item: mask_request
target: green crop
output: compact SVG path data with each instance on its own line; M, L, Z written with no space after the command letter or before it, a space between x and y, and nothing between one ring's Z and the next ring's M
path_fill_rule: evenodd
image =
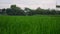
M0 16L0 34L60 34L60 16Z

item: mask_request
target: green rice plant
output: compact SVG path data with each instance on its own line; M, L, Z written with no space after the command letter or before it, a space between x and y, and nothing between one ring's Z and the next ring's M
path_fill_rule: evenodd
M0 16L0 34L60 34L60 16L54 15L56 16L52 16L45 15L41 16Z

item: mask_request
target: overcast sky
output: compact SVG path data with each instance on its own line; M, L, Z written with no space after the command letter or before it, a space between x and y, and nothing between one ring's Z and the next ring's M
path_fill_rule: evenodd
M49 8L54 9L56 5L56 0L0 0L0 8L7 8L11 6L9 5L15 4L20 7L22 8L27 7L35 9L35 8L40 7L45 9ZM58 4L59 2L60 0L58 0Z

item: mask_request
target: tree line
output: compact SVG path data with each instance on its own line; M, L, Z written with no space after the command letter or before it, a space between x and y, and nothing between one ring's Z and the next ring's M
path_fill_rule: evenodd
M53 9L52 10L46 9L41 9L39 6L38 8L34 10L35 9L25 8L24 10L20 8L15 5L11 5L11 7L6 9L5 8L1 10L3 11L0 12L1 15L15 15L26 16L39 15L60 15L60 11L57 11Z

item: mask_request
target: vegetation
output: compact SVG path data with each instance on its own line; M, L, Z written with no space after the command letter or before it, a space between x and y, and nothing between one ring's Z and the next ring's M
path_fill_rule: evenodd
M24 15L24 12L21 8L17 7L15 6L17 5L11 5L11 8L7 8L6 11L7 14L10 15Z
M11 7L6 9L3 8L1 13L0 11L0 14L5 15L15 15L26 16L30 16L38 14L39 15L60 15L60 11L59 11L52 9L53 10L47 9L41 9L39 6L38 8L34 10L35 9L31 9L26 7L24 10L20 8L15 5L11 5Z
M31 9L26 7L24 10L20 8L15 5L11 5L11 7L6 9L5 8L1 10L3 11L0 11L0 34L60 34L60 11L58 11L51 9L53 10L48 9L44 10L46 9L41 9L39 6L38 8L34 10L35 9Z
M52 16L43 15L39 16L0 16L0 34L60 34L60 16Z

